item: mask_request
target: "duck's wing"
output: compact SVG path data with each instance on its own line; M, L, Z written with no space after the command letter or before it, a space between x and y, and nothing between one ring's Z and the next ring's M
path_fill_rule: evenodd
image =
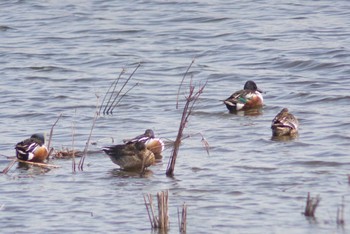
M254 92L250 90L241 90L234 93L229 97L225 100L224 99L224 103L231 105L236 105L238 103L244 104L248 102L253 96Z
M23 160L29 160L33 158L34 154L33 154L35 150L39 147L41 147L42 143L41 145L37 140L30 138L16 144L15 149L17 158Z

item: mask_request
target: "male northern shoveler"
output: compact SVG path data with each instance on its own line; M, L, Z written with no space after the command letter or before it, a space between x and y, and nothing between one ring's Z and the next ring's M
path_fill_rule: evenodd
M142 170L150 166L155 163L155 157L152 151L147 149L145 143L140 141L131 142L124 144L109 146L102 149L107 155L109 155L112 161L123 169L128 170L135 170L137 169Z
M257 108L262 106L263 104L263 100L262 91L259 89L254 81L249 80L245 83L244 88L243 90L240 90L234 93L228 98L224 101L224 103L229 111L233 111L246 110L253 108Z
M283 108L276 116L272 121L271 129L272 129L273 136L280 136L293 135L297 134L298 130L299 121L290 113L289 112L287 108Z
M149 129L147 129L144 134L142 134L136 137L131 139L126 139L122 141L127 144L130 143L137 142L141 142L145 143L146 147L153 152L157 160L158 159L162 157L161 154L164 149L164 142L160 139L155 137L153 130Z
M17 158L24 161L41 162L45 161L47 158L49 154L48 148L44 145L45 141L44 136L43 134L33 134L31 137L21 142L17 143L15 147L16 153Z

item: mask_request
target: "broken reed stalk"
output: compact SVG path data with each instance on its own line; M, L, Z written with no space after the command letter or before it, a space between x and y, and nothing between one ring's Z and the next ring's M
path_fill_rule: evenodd
M151 194L146 194L148 195L144 195L144 201L148 215L150 223L152 228L156 228L158 223L157 219L155 215L154 209L153 202ZM148 200L148 202L146 201ZM146 199L147 197L147 200Z
M187 205L184 203L182 207L181 216L180 215L180 211L178 208L178 218L179 232L183 234L186 233L187 221Z
M306 205L304 213L305 216L310 217L315 217L315 215L316 209L320 201L321 200L319 196L314 197L310 197L310 192L308 192L307 200L306 201Z
M178 132L174 145L171 157L170 157L167 168L166 175L170 177L174 175L174 172L176 160L181 142L183 134L183 130L184 130L188 121L188 119L191 114L196 102L201 94L202 94L205 87L207 83L207 80L204 85L200 86L197 92L195 92L195 86L193 86L191 81L191 83L189 89L189 93L187 97L186 98L186 102L183 110Z
M75 153L74 149L75 137L75 123L73 118L72 127L72 152L73 150L72 157L72 172L74 173L76 172L76 168ZM76 115L76 109L75 111L75 117Z
M163 191L158 193L157 192L158 208L158 218L155 214L152 198L151 194L145 195L144 196L144 200L149 219L151 224L152 228L157 228L163 230L167 230L169 225L168 206L168 191ZM148 198L148 203L147 201Z
M337 212L337 216L336 221L337 225L341 226L345 225L344 214L344 210L345 206L344 195L342 198L342 204L341 204L339 208L338 206Z
M168 229L168 222L169 224L168 218L169 220L168 211L168 191L163 191L159 193L157 193L158 205L158 214L159 228L162 229Z
M42 163L27 161L25 161L17 159L16 161L19 162L28 164L38 166L44 168L60 168L60 166L51 164Z
M7 167L2 171L3 174L7 174L8 172L17 161L17 159L15 158L12 160L11 161Z

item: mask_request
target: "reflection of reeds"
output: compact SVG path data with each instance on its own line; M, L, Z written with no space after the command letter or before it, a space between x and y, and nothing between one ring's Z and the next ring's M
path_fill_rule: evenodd
M183 234L186 233L187 219L187 205L184 203L182 207L181 216L180 215L180 211L178 208L178 218L179 232Z
M169 223L168 208L168 191L163 191L158 193L157 192L158 208L158 216L155 215L155 212L152 198L151 194L144 195L144 201L148 215L152 228L157 228L163 230L167 230L168 228Z
M310 193L308 191L308 195L307 197L305 211L304 210L304 215L308 217L315 217L315 212L318 205L320 201L321 200L319 196L314 197L310 197Z
M183 132L188 122L188 119L191 114L196 102L201 94L202 94L207 82L203 85L199 87L200 88L196 91L195 92L195 87L192 83L192 79L189 86L189 92L187 97L186 98L186 102L184 106L180 123L177 136L174 145L171 157L169 159L168 165L166 173L167 176L173 176L175 167L176 160L183 135ZM193 63L195 61L192 61L183 78L181 82L180 87L181 87L185 77L189 69ZM180 93L180 88L179 91ZM178 107L178 102L177 105Z

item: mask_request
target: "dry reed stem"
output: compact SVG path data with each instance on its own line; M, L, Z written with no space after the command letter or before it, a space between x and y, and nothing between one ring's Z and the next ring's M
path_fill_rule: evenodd
M100 107L98 111L99 116L107 96L110 93L107 103L103 111L103 114L106 115L113 114L113 111L117 105L118 105L125 95L135 87L139 84L138 83L134 85L129 89L122 95L121 94L121 93L130 80L141 65L141 63L138 64L138 65L126 80L123 84L119 91L116 91L116 88L122 75L125 73L125 69L123 69L119 76L116 79L111 85L107 91L104 97ZM112 92L110 92L112 86L113 88ZM115 95L114 99L112 101L113 95ZM122 96L119 98L120 94Z
M186 102L184 106L180 123L177 136L174 145L171 157L170 157L167 168L166 175L170 177L174 175L174 172L176 160L183 135L183 130L185 129L187 122L188 124L188 119L191 114L196 102L201 94L202 94L205 87L207 83L207 80L204 85L200 86L197 92L195 92L195 86L193 86L191 81L191 83L189 89L189 93L187 97L186 98Z
M125 69L123 68L119 75L112 83L106 93L104 97L98 112L99 116L102 109L104 103L107 96L110 91L110 90L113 86L113 91L112 91L105 107L103 111L103 114L105 114L106 110L108 107L114 93L117 85L121 77L125 72Z
M110 112L112 115L113 113L113 111L118 105L121 101L126 95L128 93L134 88L137 86L138 86L139 83L134 84L131 88L130 88L122 95L121 96L118 101L114 104Z
M183 234L186 233L187 221L187 205L184 203L182 207L181 216L180 215L180 211L178 208L178 218L179 232Z
M82 171L83 171L84 162L87 155L88 147L90 143L91 137L96 121L98 117L98 112L96 112L94 116L93 122L90 130L90 134L89 135L84 149L83 154L78 164L78 169Z
M158 226L158 220L155 214L154 208L153 201L151 194L146 194L148 195L144 195L144 200L145 204L148 214L148 215L151 225L152 228L157 228ZM146 200L147 197L148 203Z
M158 203L158 216L159 228L162 229L168 229L169 220L168 211L168 191L164 191L157 193Z
M9 165L2 171L3 174L7 174L8 172L17 161L17 158L14 158L14 159L10 161Z
M345 224L344 216L345 200L344 195L342 198L342 204L341 204L339 208L338 206L337 212L337 216L336 221L337 225L342 226L346 225Z
M110 114L113 114L113 110L115 107L120 101L121 100L117 101L117 99L129 81L141 65L141 63L138 64L138 65L130 75L124 83L121 88L118 92L118 94L117 94L109 108L108 107L107 114L108 114L110 110ZM130 91L129 89L127 92ZM115 105L116 100L117 102ZM123 97L124 96L120 97L123 98Z
M149 219L150 222L152 227L155 225L153 225L153 221L154 219L152 215L151 217L150 208L149 206L152 206L151 198L147 197L150 195L145 195L145 194L143 195L144 201L144 202L147 212ZM147 202L146 197L148 198L149 202Z
M320 201L321 200L319 196L314 197L310 197L310 192L308 192L308 196L307 197L305 210L304 215L308 217L315 217L315 215L316 209Z
M57 123L58 121L62 116L62 114L60 114L57 119L52 126L50 131L50 135L47 148L50 149L50 146L53 134L53 129ZM49 154L48 157L50 156L50 152ZM49 151L51 152L53 151Z
M157 228L163 230L167 230L169 225L168 206L168 191L164 191L157 193L158 207L158 218L155 214L153 202L151 194L144 195L144 201L148 215L150 223L152 228Z
M72 172L75 173L76 173L76 168L75 153L74 147L75 143L75 122L74 120L76 119L73 119L72 126L72 149L73 153L72 158ZM75 111L74 117L76 117L76 108Z
M41 167L46 168L60 168L60 166L51 164L42 163L27 161L25 161L17 159L16 161L19 162L28 164Z
M189 70L194 63L195 62L195 58L193 58L189 66L188 66L186 71L183 77L179 86L177 95L176 104L176 109L178 109L179 97L181 89L183 83L185 78L187 75L189 71Z

